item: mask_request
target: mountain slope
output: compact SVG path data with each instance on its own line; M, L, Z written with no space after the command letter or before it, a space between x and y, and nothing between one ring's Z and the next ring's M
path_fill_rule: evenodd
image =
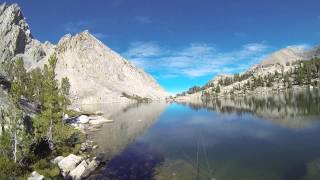
M298 60L302 60L303 58L303 54L304 50L302 48L296 47L289 47L282 49L272 54L265 59L259 64L263 66L278 64L285 65L288 63L291 63Z
M48 42L42 43L34 39L27 23L18 5L14 4L11 5L3 4L0 7L0 36L2 40L0 43L0 61L1 63L13 60L20 57L24 59L26 67L30 70L31 68L42 67L46 63L49 56L55 53L58 58L56 73L59 81L64 77L68 77L71 84L71 99L73 103L106 103L130 101L130 99L122 96L123 93L133 96L148 98L154 100L164 99L167 94L157 83L153 78L142 70L132 65L125 59L98 40L87 31L78 34L74 36L66 35L62 38L57 45L53 45Z
M188 93L179 94L176 100L179 101L190 101L204 98L208 98L224 96L241 95L253 93L253 94L264 93L271 91L281 91L290 88L299 88L303 86L318 87L320 86L320 60L315 58L319 58L319 47L306 51L300 48L290 46L273 53L258 64L253 66L243 73L231 75L220 75L209 81L205 86L196 88L189 88L197 91L187 91Z
M106 101L116 102L124 100L127 98L121 97L122 93L155 99L161 99L167 96L165 92L150 75L146 74L142 69L137 68L131 64L125 59L118 54L107 47L100 41L93 37L87 30L74 36L68 35L64 36L59 42L56 48L57 56L59 60L57 66L57 74L59 78L68 77L72 85L71 88L71 94L77 103L85 103L104 102Z

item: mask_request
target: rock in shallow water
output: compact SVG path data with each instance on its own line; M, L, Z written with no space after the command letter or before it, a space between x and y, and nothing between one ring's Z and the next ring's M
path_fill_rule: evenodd
M104 118L105 117L99 116L95 117L90 117L90 119L89 124L92 125L97 125L106 123L113 122L113 120L109 120Z

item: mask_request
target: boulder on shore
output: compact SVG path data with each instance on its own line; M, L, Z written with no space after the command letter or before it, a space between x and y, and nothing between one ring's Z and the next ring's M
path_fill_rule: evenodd
M85 172L88 165L86 161L84 159L77 167L70 172L69 176L74 180L80 180Z
M70 154L70 155L62 159L58 164L59 167L63 176L65 176L71 171L76 168L79 163L80 163L83 158L79 156L73 155L75 154Z
M77 122L84 124L88 123L90 119L89 117L85 115L82 115L77 118Z
M56 165L57 164L65 158L63 156L59 156L57 157L49 162L51 162L51 163Z
M28 177L28 180L43 180L44 178L44 176L35 171L32 172L30 177Z
M99 161L98 161L94 158L93 160L89 162L87 168L86 166L86 170L82 175L83 178L88 177L92 172L96 170L100 163Z

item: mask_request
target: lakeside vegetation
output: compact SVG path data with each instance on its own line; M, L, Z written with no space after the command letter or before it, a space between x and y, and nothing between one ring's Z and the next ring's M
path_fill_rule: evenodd
M67 107L70 103L68 98L70 86L68 78L63 78L60 83L56 79L55 71L57 60L57 56L53 55L48 59L48 64L44 65L43 69L38 68L34 69L29 72L25 69L23 59L18 59L15 61L2 65L2 82L6 82L7 91L9 102L7 107L0 107L0 114L1 129L0 140L0 176L5 179L21 177L26 177L30 172L35 170L46 177L51 178L60 176L59 168L50 163L51 158L61 155L65 155L69 153L76 153L80 147L80 144L84 137L81 133L63 122L63 118L67 111Z

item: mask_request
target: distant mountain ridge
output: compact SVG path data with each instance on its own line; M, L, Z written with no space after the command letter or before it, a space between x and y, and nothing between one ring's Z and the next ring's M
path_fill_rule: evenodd
M237 94L242 95L248 93L252 93L255 91L262 93L272 90L282 90L293 85L302 86L306 85L315 86L320 86L319 71L319 61L317 61L309 61L320 57L320 46L316 46L310 50L305 50L301 47L289 46L273 53L264 59L258 64L253 66L243 73L231 75L219 75L215 77L202 87L192 87L187 91L177 95L176 101L185 101L197 99L200 99L206 96L208 97L215 96L228 96ZM297 82L300 75L307 76L306 73L310 76L312 70L313 76L308 78L311 82ZM306 77L301 77L303 81L305 81ZM304 63L304 62L311 62L308 64ZM307 64L308 68L310 69L306 69ZM302 62L302 64L298 62Z
M0 36L2 40L0 43L0 63L13 60L21 57L23 58L27 69L32 69L38 67L42 67L47 61L49 56L55 53L58 58L56 70L58 80L64 77L68 77L71 83L70 96L73 103L85 104L98 103L126 102L131 100L121 95L124 93L134 96L148 98L154 100L162 100L169 94L148 74L141 69L134 66L124 58L106 46L87 31L72 36L69 34L62 37L58 44L54 45L48 42L43 43L33 38L29 27L21 11L20 7L16 4L9 5L4 3L0 7Z

